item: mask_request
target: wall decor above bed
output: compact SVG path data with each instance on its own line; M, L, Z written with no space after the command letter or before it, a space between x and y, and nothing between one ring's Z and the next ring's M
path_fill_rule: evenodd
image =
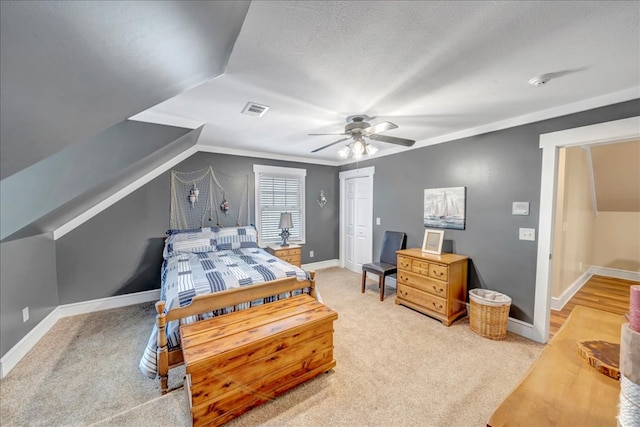
M425 227L465 230L466 220L466 187L451 187L447 188L424 189L424 223Z
M230 176L214 171L212 167L190 172L171 171L171 203L170 228L175 229L189 229L201 227L208 225L216 225L220 227L241 226L249 224L248 175Z

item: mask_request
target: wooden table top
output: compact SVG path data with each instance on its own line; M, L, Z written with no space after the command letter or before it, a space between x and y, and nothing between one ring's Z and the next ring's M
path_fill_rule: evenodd
M620 344L621 326L625 321L624 316L576 305L560 330L551 340L521 382L496 410L487 424L492 427L505 426L543 425L548 426L617 426L616 419L620 388L619 382L597 371L578 352L577 342L583 340L602 340Z

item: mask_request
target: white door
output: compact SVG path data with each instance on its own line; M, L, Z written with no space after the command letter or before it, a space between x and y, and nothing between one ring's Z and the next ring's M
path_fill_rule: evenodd
M365 177L356 177L345 179L344 184L344 224L343 231L344 265L349 270L360 273L363 264L373 261L372 260L372 176Z

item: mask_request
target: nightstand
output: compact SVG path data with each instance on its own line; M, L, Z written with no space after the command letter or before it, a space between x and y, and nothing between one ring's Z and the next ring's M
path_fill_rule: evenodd
M267 246L267 251L277 257L287 262L296 266L301 267L301 246L296 244L290 244L286 248L279 245L271 245Z

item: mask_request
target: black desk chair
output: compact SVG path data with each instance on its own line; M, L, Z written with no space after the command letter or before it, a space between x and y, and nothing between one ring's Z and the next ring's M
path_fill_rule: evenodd
M397 273L397 259L396 250L406 249L406 234L403 232L385 231L382 244L379 262L363 264L362 269L362 283L361 292L365 293L365 287L367 272L378 275L379 277L380 301L384 301L385 277Z

